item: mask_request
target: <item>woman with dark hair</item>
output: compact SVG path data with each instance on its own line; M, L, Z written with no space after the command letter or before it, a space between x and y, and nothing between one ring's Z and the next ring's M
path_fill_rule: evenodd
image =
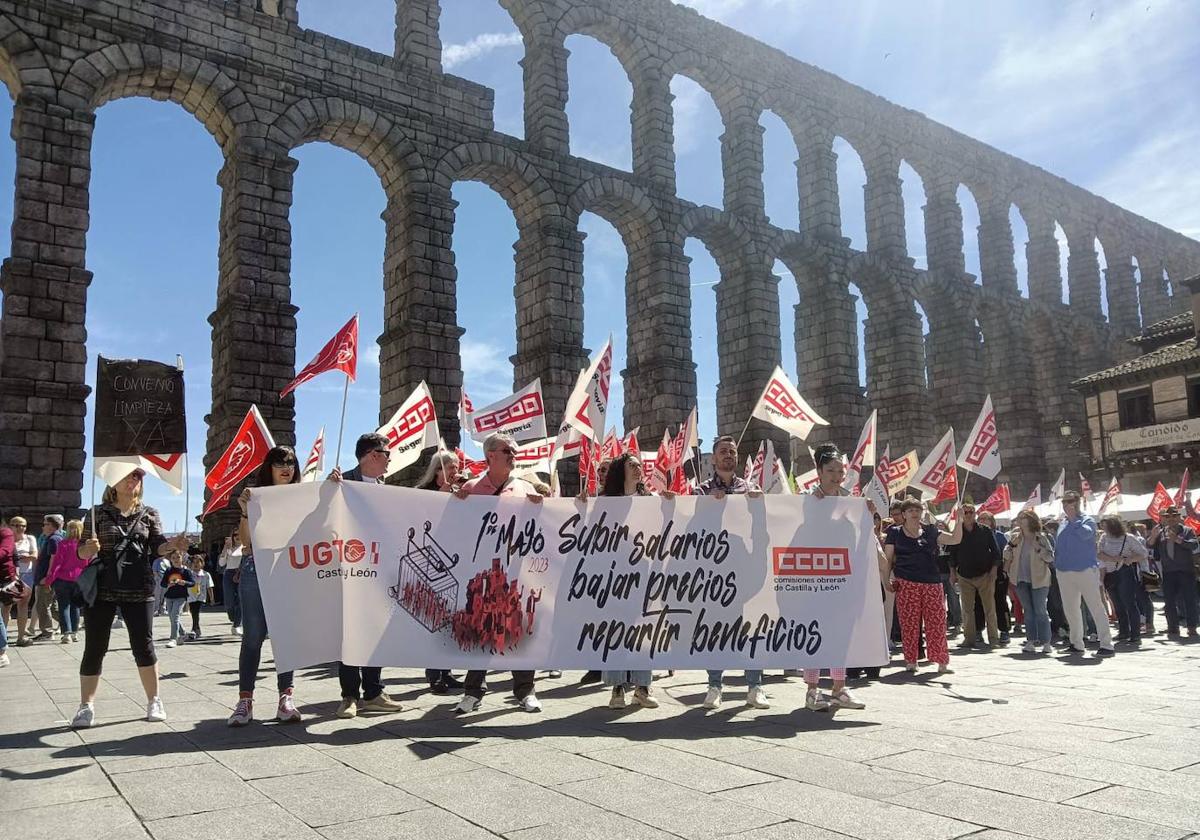
M251 546L247 510L252 491L248 485L238 497L241 519L238 528L239 541L243 547L243 556L236 576L243 629L239 657L239 700L227 722L230 727L247 726L253 718L253 696L263 643L269 634ZM295 484L301 479L295 451L289 446L276 446L269 451L262 465L251 479L251 487L262 487ZM277 672L278 701L276 719L282 723L297 722L302 718L293 701L293 672Z
M468 479L470 477L460 475L458 458L456 454L447 450L439 450L432 458L425 472L415 487L421 489L447 493L452 492L454 484ZM436 669L426 668L425 673L431 692L436 695L444 695L455 689L463 688L463 683L452 675L450 669Z
M24 588L19 579L15 561L15 541L13 532L7 525L2 511L0 511L0 598L7 608L20 598L25 597ZM0 668L6 667L11 663L7 651L7 629L8 617L7 612L0 623Z
M1103 576L1102 581L1111 598L1117 615L1119 631L1116 641L1137 646L1141 644L1141 623L1137 600L1137 590L1140 586L1139 563L1147 557L1147 549L1131 534L1127 533L1124 522L1117 516L1110 516L1100 520L1104 530L1099 541L1098 556Z
M626 697L627 687L633 686L633 703L648 708L657 708L659 703L652 693L652 670L604 670L601 675L604 684L613 688L608 706L613 709L625 709L627 704ZM634 453L625 453L612 460L607 471L600 495L605 497L644 496L651 495L644 485L640 460Z
M85 608L85 646L80 665L80 706L70 722L71 728L87 728L94 724L94 700L98 689L103 659L108 651L114 616L122 615L147 701L146 720L166 721L165 709L158 695L159 677L152 632L152 619L155 590L153 560L176 551L187 551L187 540L185 534L168 539L163 534L158 511L142 503L144 471L137 469L105 490L101 502L85 520L78 556L84 563L99 557L95 602Z

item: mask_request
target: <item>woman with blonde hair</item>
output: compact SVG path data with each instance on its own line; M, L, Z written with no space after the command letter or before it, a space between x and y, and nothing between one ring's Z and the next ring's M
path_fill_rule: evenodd
M66 537L54 555L44 585L52 588L55 594L60 616L61 643L77 642L81 608L83 601L76 581L86 565L85 561L78 554L80 540L83 533L83 521L78 519L68 521L65 527Z
M158 694L159 678L152 628L155 582L152 564L155 558L187 549L187 538L182 535L169 539L163 534L159 513L142 502L144 470L136 469L104 491L101 504L96 506L85 524L77 554L85 563L97 558L99 565L94 603L85 607L85 646L80 665L80 705L70 724L72 728L87 728L94 724L94 700L98 689L103 659L108 651L114 615L122 615L147 701L146 720L166 721L166 712Z
M1014 528L1002 553L1005 569L1015 588L1025 616L1026 641L1022 648L1025 653L1043 652L1052 653L1050 619L1047 605L1052 580L1051 569L1054 558L1053 544L1043 528L1040 518L1032 510L1023 510L1017 515Z

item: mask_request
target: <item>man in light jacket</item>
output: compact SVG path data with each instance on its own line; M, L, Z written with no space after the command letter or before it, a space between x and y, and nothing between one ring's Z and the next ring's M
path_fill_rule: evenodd
M1095 618L1100 647L1096 654L1100 657L1113 656L1115 652L1106 610L1102 600L1097 549L1097 529L1095 520L1080 511L1080 495L1074 491L1068 491L1062 498L1063 512L1055 539L1055 565L1065 613L1069 627L1070 645L1067 651L1072 654L1084 654L1084 627L1080 604L1085 602L1089 611Z

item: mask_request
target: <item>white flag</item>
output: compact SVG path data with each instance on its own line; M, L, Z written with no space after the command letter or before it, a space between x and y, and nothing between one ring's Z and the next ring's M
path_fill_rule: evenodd
M1024 505L1023 504L1022 510L1033 510L1041 504L1041 496L1040 483L1037 484Z
M459 418L460 428L464 434L470 429L470 415L474 412L473 404L466 391L464 383L460 390Z
M1061 499L1065 492L1065 467L1060 471L1060 475L1050 489L1049 494L1048 502L1052 502L1058 499Z
M301 482L309 482L318 480L323 470L323 464L325 444L325 427L322 426L316 438L305 463L301 477Z
M585 436L599 444L603 440L610 387L612 359L612 340L611 335L585 372L582 382L578 384L567 403L565 417L567 422Z
M555 442L548 437L518 446L514 459L514 470L522 472L549 473Z
M876 470L863 489L863 496L874 504L877 511L881 517L886 517L889 508L889 504L887 491L882 481L878 470Z
M952 426L921 463L911 482L911 486L917 488L923 496L936 496L940 490L948 471L955 468L955 449Z
M805 473L796 477L796 493L803 493L818 485L820 480L818 472L815 468Z
M95 475L112 487L138 468L149 474L154 475L167 484L173 494L178 495L182 493L184 488L184 461L187 453L174 453L154 455L135 455L95 457L93 467Z
M958 458L958 465L971 472L990 480L995 478L1001 468L1001 461L999 443L994 411L990 395L988 395L982 409Z
M752 416L766 421L786 431L792 436L804 440L815 425L829 425L806 402L781 368L777 366L754 409Z
M1110 504L1114 502L1119 503L1121 496L1121 492L1119 483L1115 476L1113 477L1098 510L1095 515L1099 516L1102 515Z
M424 449L438 446L441 437L434 403L428 385L423 380L396 412L377 432L387 438L390 455L386 475L390 475L416 462Z
M470 438L481 443L492 433L509 433L517 442L542 439L547 437L546 419L540 379L539 377L523 389L485 407L473 411L469 417Z
M866 466L876 466L876 446L877 410L873 410L863 427L857 446L851 456L842 485L843 489L851 490L858 485L861 478L862 468Z
M555 472L555 466L560 459L572 457L579 454L582 436L578 429L571 425L565 415L558 429L554 447L551 457L551 473ZM587 369L581 369L572 392L572 396L581 390L587 373Z
M787 477L780 460L775 453L773 441L768 438L764 443L766 449L762 453L764 457L761 476L758 486L764 494L791 494L787 481Z
M788 495L794 495L788 475L780 458L776 455L774 459L773 475L773 479L776 483L769 492L777 494Z

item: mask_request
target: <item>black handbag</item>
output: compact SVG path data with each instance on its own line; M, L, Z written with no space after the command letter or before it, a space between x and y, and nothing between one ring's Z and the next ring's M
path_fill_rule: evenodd
M82 571L76 581L82 601L89 607L94 606L98 591L99 574L103 563L98 554Z

